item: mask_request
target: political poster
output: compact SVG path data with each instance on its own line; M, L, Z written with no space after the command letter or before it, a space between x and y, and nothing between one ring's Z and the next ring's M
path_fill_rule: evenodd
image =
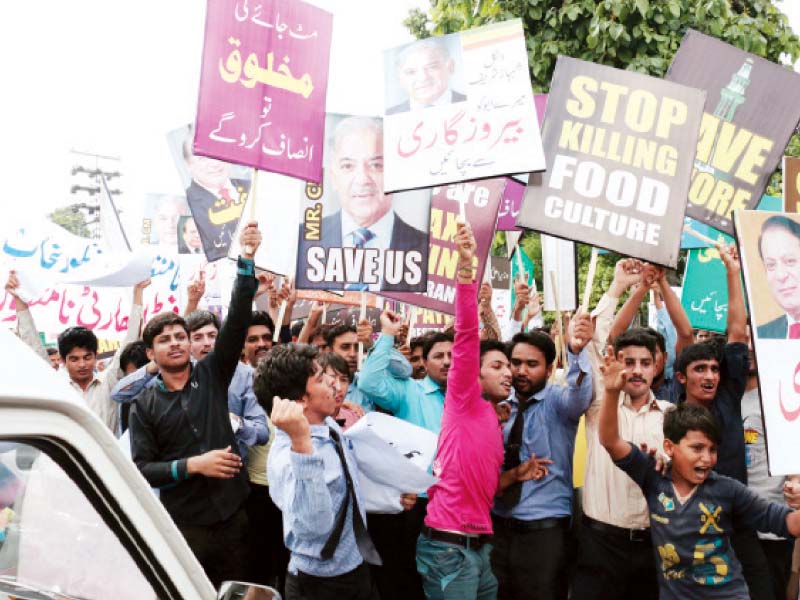
M427 187L466 180L545 170L545 161L528 67L527 49L521 20L516 19L456 33L421 40L384 52L386 136L384 142L386 165L385 192Z
M476 242L476 278L483 278L493 237L499 204L506 181L505 177L433 187L431 206L429 258L427 262L427 290L423 293L379 292L382 296L441 313L455 315L455 277L458 260L458 253L453 239L457 230L457 221L461 205L463 205L466 219L471 225Z
M310 4L296 0L276 0L266 3L230 2L223 0L208 0L205 35L193 153L319 183L321 179L323 132L332 25L332 15Z
M707 101L700 128L688 197L687 215L729 234L733 233L732 214L737 209L755 209L800 118L800 75L783 66L740 50L721 41L690 29L686 34L664 79L706 91Z
M491 303L492 309L502 327L503 323L507 322L511 315L512 301L512 288L511 290L512 279L511 274L512 264L507 257L490 256L490 281L492 288L492 296Z
M511 283L510 287L511 291L511 296L510 300L512 308L516 303L516 293L514 287L514 283L522 277L521 271L524 271L524 278L526 283L529 287L531 293L533 293L535 282L535 265L531 259L521 246L517 245L516 249L511 257Z
M783 209L787 212L800 213L800 157L783 156L783 193L784 205Z
M141 225L136 235L131 236L134 242L142 246L158 246L160 250L166 253L178 253L178 225L181 217L192 216L185 197L171 194L145 194L142 212Z
M686 199L691 173L692 161L704 100L703 92L640 74L559 56L554 73L543 130L543 141L548 157L548 170L541 177L529 181L517 225L567 239L575 240L673 268L677 265Z
M192 148L193 126L187 125L167 133L167 138L176 168L186 192L185 202L190 210L190 219L180 217L173 227L176 231L175 240L179 253L196 253L198 240L207 259L213 262L228 255L229 249L249 194L252 170L212 158L195 154Z
M759 211L736 211L734 215L735 229L750 312L751 332L753 336L766 438L769 469L771 475L793 474L800 471L800 437L797 432L800 421L800 214Z
M396 292L420 292L426 290L428 254L428 234L430 215L430 189L384 194L383 122L380 118L335 115L329 114L326 123L325 171L321 185L306 185L300 207L300 224L295 242L298 249L296 283L298 289L391 291Z
M498 214L496 231L514 231L518 230L516 223L525 193L526 185L512 178L508 178Z
M569 311L576 310L578 305L576 247L573 242L542 234L541 238L542 256L542 277L544 292L543 304L544 310L551 311Z

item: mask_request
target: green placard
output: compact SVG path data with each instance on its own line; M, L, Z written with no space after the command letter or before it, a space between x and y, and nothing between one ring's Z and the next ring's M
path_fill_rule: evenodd
M521 246L518 246L511 261L511 272L512 276L511 287L511 307L514 307L516 300L516 296L514 290L514 283L519 276L519 261L515 253L519 253L523 267L527 274L527 282L530 287L532 287L535 273L535 266L533 262L522 249Z

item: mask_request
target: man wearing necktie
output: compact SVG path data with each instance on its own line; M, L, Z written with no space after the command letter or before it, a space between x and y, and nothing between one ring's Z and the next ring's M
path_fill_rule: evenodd
M492 512L495 535L495 543L491 558L493 570L499 582L498 598L505 600L567 600L566 551L572 511L573 483L572 462L575 438L580 417L589 408L593 394L591 366L585 347L592 338L593 329L589 314L579 314L570 321L568 350L567 387L548 382L554 366L555 345L549 336L539 332L515 334L510 344L513 393L510 399L511 415L504 427L505 454L503 470L508 472L537 457L550 459L552 463L546 476L538 480L520 481L510 486L496 499ZM531 568L518 548L548 548L538 555L536 569Z
M341 206L340 210L322 219L320 242L311 242L303 238L301 225L297 279L298 289L343 289L332 281L313 285L308 280L305 267L308 249L313 246L323 246L327 248L375 248L383 254L386 250L421 252L421 267L427 266L428 233L415 228L402 220L393 208L393 195L383 193L383 127L380 119L361 117L350 117L341 121L335 128L331 144L331 157L328 169L331 184ZM399 284L387 284L380 276L377 284L351 283L344 287L348 290L408 290L408 285L401 280Z
M366 519L357 463L352 446L332 417L336 411L334 380L318 364L316 347L298 344L289 344L274 347L259 365L254 389L261 404L271 411L271 420L278 430L268 458L269 490L272 498L283 514L284 542L291 553L286 582L287 600L377 600L378 594L367 563L381 565L381 560L366 529ZM410 508L411 501L403 498L404 508Z
M776 319L757 327L758 337L768 339L800 339L800 223L787 216L772 216L764 222L759 240L759 250L769 286L774 299L785 313Z

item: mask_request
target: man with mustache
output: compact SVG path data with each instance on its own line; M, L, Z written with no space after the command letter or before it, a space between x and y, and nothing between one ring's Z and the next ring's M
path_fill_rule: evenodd
M598 440L598 421L602 396L597 396L586 414L587 460L583 499L583 525L581 529L577 569L573 587L573 600L593 599L610 600L624 599L655 600L658 596L657 579L650 535L647 505L640 488L615 465ZM663 447L663 429L664 415L672 406L669 402L656 399L651 387L656 370L657 343L655 338L646 328L634 328L621 333L613 342L614 352L629 374L618 399L618 426L622 436L633 443L655 450Z
M512 471L535 457L552 459L548 474L538 480L519 481L504 490L496 499L492 513L495 535L491 563L499 584L498 599L554 599L567 597L566 550L572 512L573 482L572 463L575 438L579 420L592 401L593 380L588 353L583 351L594 335L590 315L583 313L570 320L568 335L567 387L548 383L554 367L555 346L550 337L540 332L517 333L509 344L513 391L509 399L512 414L503 427L505 447L504 471ZM531 568L526 554L521 548L547 548L537 556L536 568Z

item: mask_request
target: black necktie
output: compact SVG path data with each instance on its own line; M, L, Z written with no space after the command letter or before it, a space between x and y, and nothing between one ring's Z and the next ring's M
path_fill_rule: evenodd
M503 472L513 469L520 465L520 452L524 427L524 414L527 408L533 404L533 400L519 400L518 410L511 428L507 442L504 448L504 455ZM498 502L506 508L511 509L519 503L521 496L522 482L517 482L505 489L502 496L498 497Z
M341 463L346 485L345 496L338 510L333 529L321 552L321 557L324 561L332 558L339 543L345 525L347 510L352 498L352 522L357 545L361 554L367 562L377 565L383 564L380 557L369 535L361 514L339 434L334 429L329 429L329 434Z

